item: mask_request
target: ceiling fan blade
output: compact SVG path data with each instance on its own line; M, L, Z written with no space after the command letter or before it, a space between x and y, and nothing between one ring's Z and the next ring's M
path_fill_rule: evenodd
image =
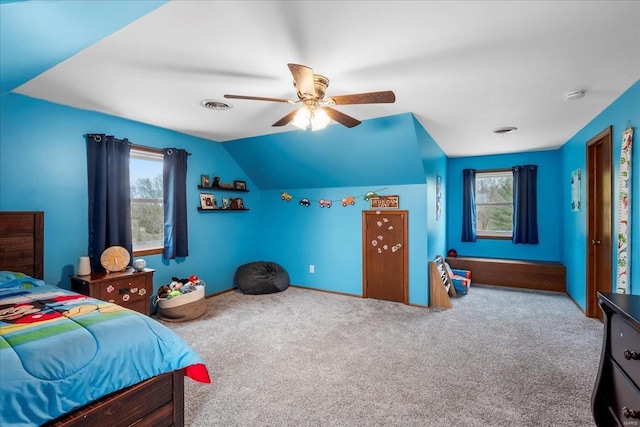
M235 95L225 94L224 97L230 99L234 99L255 100L266 101L277 102L290 103L294 103L296 102L286 99L279 98L261 97L253 96Z
M322 107L330 118L339 123L349 128L355 127L361 123L360 121L354 118L336 110L332 108L324 106L326 107Z
M298 93L304 97L305 95L309 97L315 97L316 95L314 80L313 70L307 66L289 63L288 66L294 78L295 83Z
M298 110L296 109L286 115L272 125L274 127L282 126L286 125L293 120Z
M330 99L337 105L359 104L378 103L394 103L396 98L393 91L382 91L380 92L373 92L356 94L333 96Z

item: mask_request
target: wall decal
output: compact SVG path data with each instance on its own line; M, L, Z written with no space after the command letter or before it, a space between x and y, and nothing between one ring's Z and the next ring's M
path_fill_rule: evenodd
M436 220L440 220L442 213L442 207L443 203L442 196L442 177L438 175L436 177Z
M618 236L616 286L616 293L630 294L630 288L631 266L628 261L631 259L631 250L629 238L630 233L631 211L630 201L631 189L631 175L632 171L631 167L632 151L633 127L629 126L623 133L621 152L619 180L619 195L618 206L619 210L618 223Z
M579 168L571 172L571 210L576 212L581 210L581 199L580 195L581 179L581 172L580 168Z

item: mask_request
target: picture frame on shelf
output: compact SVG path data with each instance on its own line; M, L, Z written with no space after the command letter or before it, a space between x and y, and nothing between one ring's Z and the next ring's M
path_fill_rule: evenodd
M239 210L244 210L245 208L244 203L242 198L235 198L231 199L231 204L230 208L232 209Z
M246 181L234 180L234 189L239 190L246 190Z
M210 179L209 175L203 175L205 174L201 175L201 186L205 187L209 187L211 186Z
M213 194L205 193L201 193L200 195L201 205L201 209L205 210L209 210L216 209L217 207L217 203Z

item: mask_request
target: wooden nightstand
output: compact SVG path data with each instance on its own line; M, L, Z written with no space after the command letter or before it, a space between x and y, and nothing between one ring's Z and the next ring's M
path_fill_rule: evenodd
M90 275L82 276L75 275L71 277L72 291L105 301L114 303L133 310L137 311L146 315L150 315L150 298L153 294L153 274L155 270L146 268L143 272L137 272L130 268L123 272L101 273L94 272Z

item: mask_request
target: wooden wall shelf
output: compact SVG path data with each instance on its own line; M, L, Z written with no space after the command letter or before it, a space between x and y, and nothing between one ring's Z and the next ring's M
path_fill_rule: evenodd
M251 190L245 189L228 188L220 187L216 187L210 186L210 187L199 185L196 187L201 190L214 191L218 191L239 192L248 192Z
M204 209L200 207L197 207L198 211L205 212L238 212L247 211L251 210L247 208L243 209L219 209L221 208L215 209Z

